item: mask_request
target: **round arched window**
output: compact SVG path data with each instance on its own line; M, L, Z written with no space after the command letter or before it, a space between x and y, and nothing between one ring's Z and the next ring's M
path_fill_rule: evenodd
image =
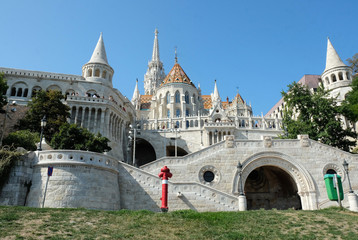
M337 172L333 169L328 169L326 172L326 174L337 174Z
M206 182L212 182L214 180L215 176L215 174L211 171L206 171L205 173L204 171L203 177Z

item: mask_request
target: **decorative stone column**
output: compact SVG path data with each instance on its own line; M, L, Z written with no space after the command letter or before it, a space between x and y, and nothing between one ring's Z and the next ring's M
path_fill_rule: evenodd
M239 195L238 199L239 203L239 211L247 211L247 205L246 196L244 195Z
M350 208L351 211L358 212L358 197L353 191L352 193L348 193L348 200Z

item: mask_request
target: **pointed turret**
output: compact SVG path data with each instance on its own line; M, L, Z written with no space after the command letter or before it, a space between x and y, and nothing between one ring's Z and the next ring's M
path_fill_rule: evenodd
M330 69L337 67L346 67L347 65L343 63L343 62L336 51L331 42L329 38L327 38L327 49L326 62L326 66L324 72Z
M98 41L94 51L90 60L88 63L98 63L107 64L108 66L108 62L107 58L104 44L103 39L103 34L101 33Z
M333 46L329 38L327 40L327 46L326 65L325 69L321 76L322 81L323 85L326 89L330 90L330 97L337 98L337 103L338 105L344 100L345 96L351 89L350 85L352 81L352 69L345 64L343 62L339 56L337 52Z
M136 84L135 88L131 102L133 103L137 100L140 99L140 95L138 87L138 79L136 80Z
M134 108L138 110L140 109L140 95L138 87L138 78L136 81L136 84L132 99L131 100L132 104L136 107Z
M155 35L153 49L152 58L150 62L148 64L148 69L145 75L144 76L144 86L145 94L148 95L153 95L156 89L161 83L165 77L164 68L163 69L163 64L160 60L159 52L158 31L159 30L155 29Z
M114 73L114 71L110 65L108 63L107 57L104 44L103 37L102 33L101 33L95 49L89 62L85 64L82 68L82 73L83 77L87 80L93 81L100 82L108 86L112 87L112 77Z
M221 100L217 86L216 79L215 81L214 92L211 97L212 98L212 102L214 103L221 102Z

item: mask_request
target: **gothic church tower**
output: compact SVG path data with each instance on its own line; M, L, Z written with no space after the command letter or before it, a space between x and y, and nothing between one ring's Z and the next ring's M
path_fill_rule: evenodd
M163 64L160 60L159 53L158 34L158 30L156 28L155 32L155 36L153 50L152 59L148 64L148 69L145 75L144 76L144 83L145 95L153 95L155 91L155 89L159 86L166 76L164 72Z

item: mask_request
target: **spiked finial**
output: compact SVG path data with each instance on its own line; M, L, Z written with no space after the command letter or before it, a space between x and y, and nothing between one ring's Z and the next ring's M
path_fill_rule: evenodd
M175 63L178 63L177 52L177 47L175 47Z

